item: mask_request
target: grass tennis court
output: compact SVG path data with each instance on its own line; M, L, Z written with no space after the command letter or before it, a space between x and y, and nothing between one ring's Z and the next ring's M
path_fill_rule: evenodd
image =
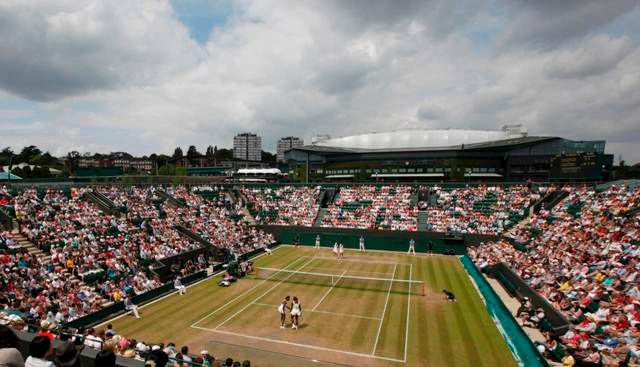
M258 257L253 264L261 269L227 288L217 286L218 276L193 285L185 296L174 294L141 308L141 320L126 315L111 322L118 333L150 342L174 342L178 345L188 345L194 354L205 348L217 357L226 357L225 352L237 359L250 359L258 366L309 365L406 366L449 365L454 366L512 366L516 363L504 340L486 311L482 302L456 256L410 256L398 253L346 251L344 260L336 260L329 249L297 248L282 245L271 255ZM298 330L280 329L277 307L285 295L297 296L302 302L303 317ZM458 302L447 302L442 294L443 287L453 291L457 295Z

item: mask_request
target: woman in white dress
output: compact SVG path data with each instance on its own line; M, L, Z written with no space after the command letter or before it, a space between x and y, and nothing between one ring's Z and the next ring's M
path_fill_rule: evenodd
M333 248L333 253L335 257L338 257L338 244L339 243L335 242Z
M288 305L290 298L289 296L286 296L278 307L278 311L280 315L280 319L281 323L280 327L281 329L285 329L286 315L286 309L290 309Z
M296 296L294 296L291 308L292 329L298 329L299 323L299 317L301 316L302 312L302 308L301 304Z
M340 243L339 248L339 258L343 258L344 256L344 247L342 243Z

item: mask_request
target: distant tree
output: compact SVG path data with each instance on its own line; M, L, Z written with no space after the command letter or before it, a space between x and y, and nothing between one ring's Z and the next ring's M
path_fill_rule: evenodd
M31 146L25 146L19 154L17 155L16 160L17 163L28 163L34 158L42 154L42 151L34 145L29 145Z
M38 156L32 158L29 163L40 166L47 167L51 167L59 165L59 163L58 159L50 155L49 152L45 152L45 153Z
M197 149L194 145L190 145L187 152L187 156L188 158L199 157L203 155L197 150Z
M182 158L184 155L182 149L180 147L176 147L178 148L175 148L172 158L175 159Z
M0 153L0 165L8 165L10 159L14 154L13 150L9 147L7 147L1 150Z
M159 166L158 174L163 176L172 175L175 171L175 167L171 165L164 165L160 167Z
M612 169L612 179L616 180L629 179L640 179L640 163L631 166L627 165L625 161L621 160L618 166L614 166Z
M48 167L42 166L37 166L32 170L31 177L38 178L46 178L51 177L51 173Z
M17 167L13 168L12 168L10 173L17 176L24 178L24 175L21 168Z
M233 159L233 153L232 149L224 149L226 148L216 149L214 147L214 157L218 160L228 160Z
M271 152L262 151L261 154L261 160L264 162L276 163L277 156L275 154L269 153Z
M207 147L206 154L204 154L208 157L212 158L215 154L214 147L210 145Z
M22 170L22 175L21 177L25 178L29 178L33 177L33 172L30 167L31 166L25 166Z
M171 158L172 157L166 156L168 155L161 154L160 156L159 154L156 160L157 167L160 169L161 167L166 166Z
M79 160L81 155L78 151L69 151L66 156L66 160L64 170L66 174L70 175L75 172L75 171L78 167Z

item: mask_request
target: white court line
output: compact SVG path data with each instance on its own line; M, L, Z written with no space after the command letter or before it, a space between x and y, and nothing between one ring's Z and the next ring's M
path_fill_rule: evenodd
M216 330L245 310L254 303L262 298L268 294L274 289L293 276L296 273L291 273L285 278L281 280L274 285L257 298L226 319L215 327ZM312 258L304 264L297 270L300 270L310 263L316 259ZM279 272L275 272L272 276L278 273Z
M322 347L316 346L273 339L237 333L227 331L210 329L196 326L190 326L193 328L204 330L212 332L247 338L250 339L264 341L307 348L312 349L344 354L360 357L390 361L394 362L405 363L406 360L397 359L366 354L348 351L341 350Z
M406 361L407 357L408 342L409 334L409 325L410 311L411 295L411 291L409 291L408 294L408 301L406 319L405 343L404 352L404 358ZM409 275L409 279L412 280L412 263L410 266Z
M317 310L315 311L311 310L313 311L303 311L306 312L310 312L315 313L326 314L330 315L357 318L372 320L381 320L380 318L360 315L355 314L335 313L337 312L321 311ZM278 305L274 305L270 304L256 302L254 305L262 306L277 309Z
M363 270L361 271L349 269L345 269L350 273L370 274L375 275L384 275L389 276L392 275L388 272L376 272ZM335 271L339 271L344 269L339 268L335 268L321 267L311 266L312 270L316 270Z
M390 283L387 294L385 304L377 333L373 349L371 355L374 355L376 350L379 339L379 338L384 320L384 318L388 304L389 299L390 295L390 291L392 287L393 283L393 279L395 276L396 269L397 267L397 263L395 267L394 265L394 270L392 278L390 282Z
M355 262L373 264L378 264L401 265L410 265L410 263L402 263L390 261L373 261L363 260L348 258L337 259L333 257L323 256L313 256L315 259L324 260L334 260L337 262ZM306 256L302 256L306 258L311 258L312 256Z
M148 302L138 307L139 310L144 308L171 296L177 293L177 290L174 290L165 295L150 302ZM227 270L223 270L212 274L196 282L190 284L185 287L188 289L212 278L222 273ZM96 329L102 326L115 321L132 313L130 311L119 315L116 317L103 322L95 326ZM250 259L254 260L265 255L267 253L262 253ZM280 245L271 251L274 252L281 248L282 248Z
M402 251L382 250L373 250L367 249L366 252L372 252L394 254L402 254L407 255L407 252L403 250ZM425 257L434 256L441 256L443 257L451 255L438 254L436 253L431 254L420 252L416 252L416 256L421 256ZM360 251L354 248L344 248L345 251L358 252ZM298 248L308 248L313 249L313 246L309 245L302 245ZM281 244L278 246L287 247L297 247L290 244ZM320 249L326 249L331 250L333 246L321 246ZM408 250L408 244L407 247ZM410 255L413 256L415 255Z
M192 324L192 327L204 320L233 303L237 300L269 280L270 278L265 279L237 296L230 301L222 305L218 308L200 319ZM297 262L302 258L297 258L288 264L285 269ZM273 276L277 273L275 273L270 276Z
M343 272L338 278L335 283L334 282L315 306L312 310L313 311L315 311L318 307L324 300L329 294L335 286L335 284L337 284L347 271L348 270L344 270Z

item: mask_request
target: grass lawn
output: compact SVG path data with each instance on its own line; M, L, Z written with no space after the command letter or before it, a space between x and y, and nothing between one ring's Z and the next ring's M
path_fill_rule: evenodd
M271 255L256 258L254 266L288 271L260 270L227 288L217 286L218 276L191 286L185 296L174 294L141 308L141 319L125 316L110 321L119 334L154 343L173 342L178 346L188 345L193 355L206 348L217 358L249 359L257 366L310 365L405 366L513 366L517 364L456 256L410 256L400 253L347 251L343 260L335 260L329 249L297 248L282 246ZM285 295L298 296L304 309L299 330L280 329L277 306ZM458 302L447 302L441 293L445 287L457 295ZM423 281L422 285L388 279ZM333 274L332 278L315 274Z

